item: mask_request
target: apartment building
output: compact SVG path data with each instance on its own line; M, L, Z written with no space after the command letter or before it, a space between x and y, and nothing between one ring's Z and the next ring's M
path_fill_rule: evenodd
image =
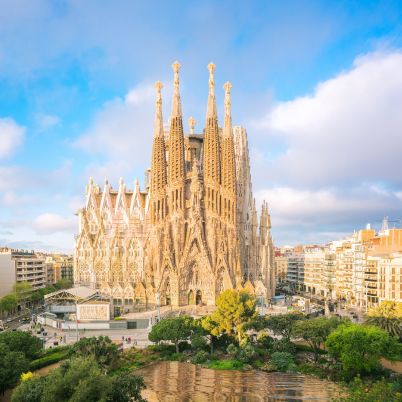
M295 249L292 253L287 254L288 264L287 276L287 280L291 289L295 291L302 290L304 282L304 254L301 249L297 250Z
M4 248L0 250L0 297L1 297L11 292L14 285L19 282L27 282L31 284L34 290L45 287L47 282L46 276L45 259L38 256L32 251L18 250Z
M303 246L304 262L304 275L303 290L312 295L317 295L324 296L324 290L322 285L323 270L326 251L326 247L316 246Z
M51 283L55 283L62 279L67 279L73 282L73 257L68 255L60 254L52 254L50 255L45 255L46 264L49 270L49 277L48 279L54 281Z
M287 280L288 264L288 259L287 255L281 254L280 252L276 252L275 257L275 275L276 283L283 283Z

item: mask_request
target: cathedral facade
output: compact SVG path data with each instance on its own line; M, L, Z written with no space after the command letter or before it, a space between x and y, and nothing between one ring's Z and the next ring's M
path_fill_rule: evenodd
M223 128L219 126L214 88L215 64L209 63L209 91L205 127L202 134L194 132L195 120L189 118L190 132L184 135L179 83L179 62L173 63L174 89L169 131L163 128L161 82L156 83L156 106L151 163L143 190L136 179L133 190L128 189L121 178L117 189L113 189L106 179L103 189L90 179L86 189L86 204L79 212L79 232L76 238L74 274L75 283L94 287L113 298L114 304L129 309L133 306L144 305L150 308L160 304L178 306L193 304L214 305L217 296L225 289L246 289L261 298L268 299L274 295L274 259L270 219L267 205L264 201L259 220L252 192L247 136L245 128L232 125L230 95L232 86L228 81L224 86L225 95Z

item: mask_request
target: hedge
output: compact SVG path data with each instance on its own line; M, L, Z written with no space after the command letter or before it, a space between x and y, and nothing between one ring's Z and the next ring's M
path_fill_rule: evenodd
M69 354L69 349L65 349L67 350L57 351L46 355L30 362L30 370L33 371L50 365L58 362L62 360L67 358Z

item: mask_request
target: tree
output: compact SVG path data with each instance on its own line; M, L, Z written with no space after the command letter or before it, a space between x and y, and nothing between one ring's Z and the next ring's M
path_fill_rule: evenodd
M357 402L355 401L364 402L400 402L402 399L402 393L395 388L392 383L388 383L383 380L375 382L371 384L367 384L362 381L360 377L356 377L351 384L349 388L349 395L337 399L333 402Z
M22 308L24 308L27 300L30 298L30 295L33 289L32 284L28 282L17 282L13 287L13 291L17 298Z
M180 316L179 317L167 318L161 320L153 326L148 336L148 337L152 342L169 341L175 344L177 354L179 351L179 343L181 340L185 340L189 338L191 334L192 330L192 320L190 317Z
M305 340L310 346L313 350L316 362L318 359L320 348L327 338L331 331L335 329L340 323L339 319L334 317L330 319L323 317L316 318L305 320L301 320L296 322L293 330L293 334L295 337L299 337Z
M107 401L110 402L129 402L133 401L146 402L146 400L141 397L141 392L145 387L144 381L142 377L136 376L131 373L124 373L112 378L112 383L111 392L109 393Z
M16 295L14 294L9 294L0 299L0 310L2 311L6 311L8 315L9 314L13 312L17 308L18 304L18 299Z
M44 295L42 291L38 290L33 292L32 292L30 296L30 300L34 303L38 303L44 300Z
M109 337L105 336L98 336L100 337L83 338L77 342L73 346L73 351L76 355L80 355L84 357L93 357L100 366L104 368L112 366L116 362L119 353L117 345L113 343Z
M18 330L16 331L7 331L0 333L0 344L5 344L12 351L18 352L22 352L26 358L31 359L35 358L37 354L42 348L42 343L40 339L34 336L27 332Z
M254 320L257 315L256 308L256 299L248 293L244 291L226 290L219 295L216 301L216 309L212 314L205 326L210 328L210 333L214 336L219 336L226 334L231 337L236 337L240 345L240 343L244 334L246 327Z
M62 278L64 279L61 279L54 285L56 289L67 289L71 288L73 284L72 281L66 278Z
M292 313L288 314L282 314L271 316L266 320L266 327L274 332L275 336L276 335L282 336L285 341L289 342L292 335L293 330L297 321L304 319L304 316L299 313Z
M71 360L64 361L59 368L53 370L45 377L34 377L26 381L22 381L13 394L12 402L100 402L120 402L145 401L141 398L140 391L145 388L143 379L132 374L128 373L121 374L117 377L111 377L105 374L93 357L78 357Z
M3 395L6 389L14 387L20 378L21 374L25 371L28 371L29 364L23 353L16 351L12 351L6 344L0 343L0 391Z
M21 382L19 386L15 389L12 395L12 402L41 402L41 398L43 393L46 382L46 377L34 376L27 380Z
M400 340L402 340L402 303L398 302L388 301L383 301L381 305L375 308L370 309L367 317L365 323L371 325L378 327L388 332L391 336L395 336Z
M46 383L42 393L41 402L55 402L53 401L64 402L70 401L79 402L85 402L106 401L107 396L111 391L111 379L103 373L93 358L80 358L64 361L59 368L52 371L46 376Z
M352 377L356 375L369 373L378 368L380 358L388 356L395 351L398 347L396 340L385 331L376 327L364 326L356 324L349 324L340 326L328 336L326 343L325 343L329 353L341 363L345 374Z

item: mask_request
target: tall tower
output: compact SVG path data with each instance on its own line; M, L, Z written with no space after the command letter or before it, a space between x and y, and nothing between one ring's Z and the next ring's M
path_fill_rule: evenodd
M168 173L169 199L170 199L169 206L170 208L169 213L173 213L179 211L184 211L184 195L185 173L185 165L184 142L181 103L179 89L179 73L180 65L176 60L172 66L174 73L174 93L173 95L169 137Z
M236 179L235 156L232 128L231 110L230 93L232 86L229 81L224 84L225 94L225 106L224 125L222 139L222 191L223 199L222 214L226 221L231 224L236 224L237 207L236 206Z
M214 77L215 65L209 62L208 67L210 75L209 78L209 92L207 108L206 123L204 138L203 165L206 196L205 206L206 210L215 213L219 216L221 209L220 189L221 179L220 152L220 144L218 122L216 106L216 101L214 91Z
M163 221L167 214L166 189L167 180L166 159L166 153L163 128L162 105L162 101L161 90L163 86L161 82L157 80L155 87L157 91L156 100L156 111L154 127L154 132L152 153L151 170L151 217L150 215L151 223L154 224Z

